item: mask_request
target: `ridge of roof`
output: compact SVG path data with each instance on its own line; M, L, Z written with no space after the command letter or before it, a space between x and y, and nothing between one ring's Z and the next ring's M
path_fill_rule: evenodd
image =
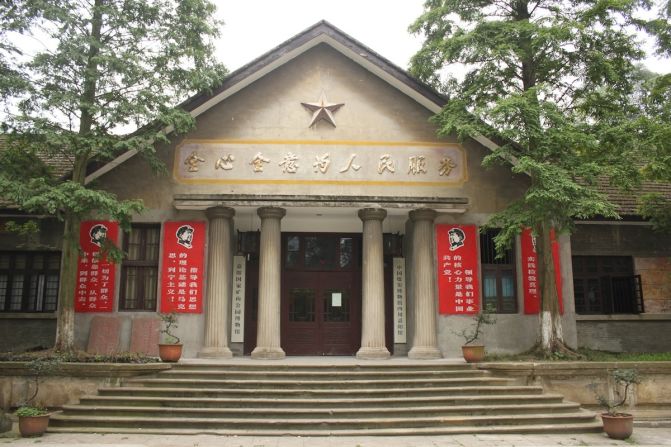
M287 53L296 49L322 35L328 36L357 54L377 65L387 73L393 76L441 107L447 102L447 97L426 84L413 77L406 71L356 39L352 37L326 20L321 20L232 72L223 80L221 84L210 92L202 91L197 93L183 102L178 106L188 111L192 111L210 98L214 97L247 77L253 72L257 71L271 63L276 61Z

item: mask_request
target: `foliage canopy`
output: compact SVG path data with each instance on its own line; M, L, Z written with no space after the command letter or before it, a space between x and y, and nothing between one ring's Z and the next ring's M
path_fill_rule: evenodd
M5 113L4 131L9 138L0 161L0 197L28 212L55 216L64 221L65 231L63 243L58 326L56 348L65 352L73 349L73 309L79 222L93 215L117 220L126 228L132 215L143 210L138 200L120 200L111 193L97 189L87 182L88 168L105 163L128 151L141 154L159 171L163 168L155 155L155 144L167 141L167 132L185 132L194 125L194 118L174 104L197 91L207 90L221 81L226 71L213 57L213 41L221 24L213 18L215 5L207 0L19 0L3 3L0 20L0 91ZM66 176L53 175L28 160L55 160L67 166Z

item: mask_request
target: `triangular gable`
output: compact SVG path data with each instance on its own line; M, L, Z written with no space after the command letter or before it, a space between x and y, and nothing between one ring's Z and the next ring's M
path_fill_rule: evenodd
M448 99L425 84L410 76L407 72L326 21L321 21L314 25L227 76L219 87L210 92L201 92L178 106L190 112L193 117L197 117L221 102L263 77L319 44L326 44L361 66L403 93L433 113L438 113ZM86 181L89 182L113 169L135 155L136 151L128 151L87 176ZM486 137L475 137L476 141L491 149L498 146ZM164 132L169 133L174 129L168 128Z

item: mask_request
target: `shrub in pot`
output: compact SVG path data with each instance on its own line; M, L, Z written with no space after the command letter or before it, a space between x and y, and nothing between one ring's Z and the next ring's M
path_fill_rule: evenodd
M614 390L614 398L610 398L599 394L596 396L598 403L606 410L601 415L603 422L604 430L610 438L622 440L629 438L633 432L633 415L627 413L619 412L618 408L622 407L626 402L628 398L630 389L632 385L640 383L640 379L636 370L630 369L617 369L611 372L611 376L615 385Z
M466 362L470 363L474 363L482 361L485 355L485 348L482 343L476 344L475 342L479 340L484 330L484 326L494 324L496 320L491 306L485 306L480 313L474 315L471 327L458 332L452 331L457 335L461 336L464 340L462 347L462 353Z
M19 428L20 434L24 437L29 437L40 436L47 430L50 414L48 410L40 406L32 405L38 395L41 376L48 373L57 367L59 361L56 359L36 359L26 364L27 367L34 380L34 390L31 396L26 399L22 405L16 410L15 414L19 420Z
M159 333L164 334L164 343L159 343L159 356L162 361L167 362L177 362L181 358L182 350L182 345L178 336L174 335L172 331L178 327L176 314L173 311L172 313L160 314L161 319L163 323L163 326Z
M15 413L19 420L19 431L22 437L29 437L42 436L48 427L50 414L47 409L41 407L29 406L25 405L18 408Z

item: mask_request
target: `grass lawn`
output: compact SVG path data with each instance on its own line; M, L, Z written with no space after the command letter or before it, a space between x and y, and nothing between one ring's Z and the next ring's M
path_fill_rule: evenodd
M574 356L561 353L556 353L551 356L544 356L535 351L512 355L504 355L494 354L486 356L485 361L489 361L493 362L500 361L513 361L517 362L532 361L583 361L606 362L628 362L651 361L671 361L671 352L649 353L644 352L640 353L622 353L592 350L588 349L579 349Z

